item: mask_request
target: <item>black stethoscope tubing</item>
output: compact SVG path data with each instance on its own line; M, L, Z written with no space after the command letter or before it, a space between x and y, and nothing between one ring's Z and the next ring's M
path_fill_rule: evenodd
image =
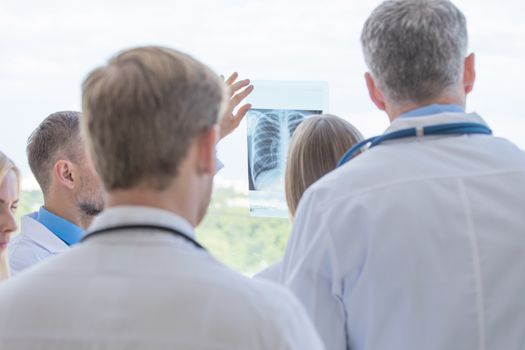
M203 246L194 239L188 235L182 232L167 226L154 225L138 224L131 225L124 225L114 226L92 231L89 232L82 238L81 243L92 237L107 233L116 231L131 230L154 230L166 232L178 237L182 238L187 241L191 243L199 249L206 250Z

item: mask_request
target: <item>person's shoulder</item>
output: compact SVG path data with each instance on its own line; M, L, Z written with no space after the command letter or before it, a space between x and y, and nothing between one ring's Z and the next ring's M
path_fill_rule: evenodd
M254 275L255 280L256 279L263 279L275 282L278 282L280 277L280 273L282 268L282 261L279 261L269 266L265 269L261 271Z
M268 280L260 279L253 280L253 282L260 294L259 296L261 304L264 308L264 316L269 324L273 326L274 332L280 337L275 340L276 348L281 349L313 349L320 350L325 348L312 322L308 316L303 306L295 296L287 289Z
M283 305L287 305L287 306L296 301L295 297L285 288L276 282L267 279L261 278L249 279L249 286L251 290L252 295L254 296L258 303L263 303L265 308L276 308L282 312L283 311Z
M440 140L414 145L411 139L378 147L368 150L324 176L307 189L303 198L315 202L320 211L325 203L346 203L353 197L365 195L401 183L425 181L447 177L460 177L478 175L487 172L492 172L497 168L499 172L506 171L516 171L525 169L525 152L511 142L506 139L497 137L480 137L476 138L459 138L452 140Z
M19 232L11 241L8 246L8 251L10 255L16 255L21 252L28 250L32 252L44 252L48 255L52 253L44 246L34 239L24 231Z
M519 147L514 143L506 138L494 136L490 138L490 142L493 147L487 147L484 149L492 151L494 158L500 159L508 163L524 167L525 165L525 151Z
M233 325L242 325L251 329L250 333L257 334L265 340L265 345L260 348L285 349L320 349L317 335L302 306L292 293L283 287L273 282L267 280L250 278L233 270L212 258L204 260L206 266L201 265L199 275L191 278L197 278L201 287L212 292L215 307L219 308L215 311L219 314L226 306L229 322Z
M51 232L37 221L36 218L37 213L35 212L27 215L22 216L21 219L20 232L15 235L10 245L12 246L25 245L37 245L45 249L45 247L34 237L38 231L38 236L42 235L41 231L42 232Z
M271 281L263 279L251 279L244 290L249 294L249 301L259 318L259 322L265 327L265 333L274 336L273 341L276 349L321 349L322 347L319 337L306 313L303 306L291 292L286 288Z
M236 295L237 300L242 300L265 313L264 309L273 305L281 303L282 299L288 299L289 295L285 289L274 282L262 279L255 279L241 274L223 265L219 262L216 262L215 266L212 267L210 272L216 277L210 283L216 284L216 287L223 288Z
M36 229L31 225L23 224L33 219L29 218L28 217L25 221L23 216L20 232L14 236L9 246L12 253L16 251L27 249L37 252L45 252L49 255L51 252L47 245L42 243L40 239L35 239L36 232L40 235L44 234L42 229Z
M325 175L309 187L304 193L300 203L309 202L322 212L324 210L323 205L326 203L334 203L350 196L358 192L362 192L372 187L382 180L378 178L378 165L382 161L377 161L369 154L362 154L349 162L337 168Z
M8 248L9 263L12 275L14 275L46 259L54 254L44 247L25 235L19 233L19 236L15 237Z
M294 296L285 288L269 280L249 278L217 262L216 266L209 271L214 277L210 282L217 294L221 290L228 299L232 298L236 301L234 307L243 308L251 311L262 322L274 323L276 318L292 314L294 309L298 303Z

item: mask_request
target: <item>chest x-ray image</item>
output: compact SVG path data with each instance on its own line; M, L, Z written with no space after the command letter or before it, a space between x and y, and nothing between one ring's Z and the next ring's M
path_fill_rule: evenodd
M292 135L299 124L307 117L314 114L320 114L322 111L286 110L253 109L248 112L248 161L249 183L251 191L282 191L284 187L284 175L288 148Z
M289 145L295 131L299 124L311 115L323 113L327 109L328 91L328 86L325 82L302 81L253 81L255 88L250 98L253 108L247 113L247 169L249 188L250 214L254 216L288 218L288 212L284 192L284 179Z

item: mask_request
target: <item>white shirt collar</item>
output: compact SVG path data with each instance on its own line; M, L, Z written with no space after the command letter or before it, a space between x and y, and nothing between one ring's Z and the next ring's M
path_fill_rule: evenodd
M97 217L89 228L88 232L113 226L122 225L145 224L165 226L175 229L193 238L194 238L194 229L188 221L182 217L172 212L158 208L141 206L118 206L106 209Z
M396 118L387 129L385 133L393 132L399 130L417 127L423 127L433 125L448 123L462 123L466 122L473 123L479 123L485 125L487 125L485 121L476 113L457 113L446 112L432 115L409 118Z

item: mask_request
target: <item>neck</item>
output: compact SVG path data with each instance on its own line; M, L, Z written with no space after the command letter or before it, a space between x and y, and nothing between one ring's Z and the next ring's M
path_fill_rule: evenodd
M464 98L457 97L453 96L442 96L442 97L420 103L415 103L409 102L400 104L392 103L387 103L385 111L388 115L391 122L392 122L400 116L410 111L430 105L437 104L446 105L453 104L465 108L466 102Z
M130 189L113 191L108 193L107 198L107 207L128 206L143 206L161 209L171 212L185 219L194 227L196 227L198 214L195 195L191 195L192 186L185 186L180 183L176 183L161 191L153 189L148 186L140 186Z
M91 223L94 217L84 214L81 210L74 202L74 199L69 198L66 196L61 196L56 194L58 192L48 191L56 195L44 195L44 208L50 212L84 229L87 229Z

